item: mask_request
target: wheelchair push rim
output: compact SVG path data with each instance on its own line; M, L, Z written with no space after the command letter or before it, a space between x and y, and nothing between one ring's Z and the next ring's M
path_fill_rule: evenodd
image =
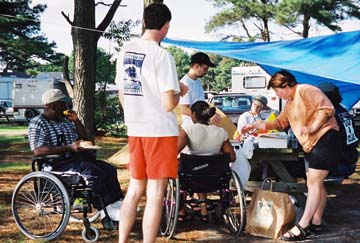
M66 189L60 180L55 176L46 172L33 172L28 174L19 181L13 193L11 206L14 219L21 232L29 238L34 239L41 239L46 241L56 239L64 230L68 223L70 215L70 200Z
M231 176L229 183L229 189L226 191L227 207L223 216L226 224L230 232L238 236L244 228L246 223L246 206L245 193L240 179L236 172L232 171Z
M175 231L176 226L178 218L179 204L179 180L178 178L176 179L169 179L167 187L165 192L163 204L163 211L161 220L160 225L160 231L161 235L165 236L169 239L172 237Z

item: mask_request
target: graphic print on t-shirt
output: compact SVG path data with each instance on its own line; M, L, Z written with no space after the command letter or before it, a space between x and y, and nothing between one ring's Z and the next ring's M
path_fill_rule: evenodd
M124 79L124 95L130 95L143 96L142 84L140 80L141 69L142 67L145 56L145 54L130 52L126 52L124 56L124 61L123 65L125 74Z

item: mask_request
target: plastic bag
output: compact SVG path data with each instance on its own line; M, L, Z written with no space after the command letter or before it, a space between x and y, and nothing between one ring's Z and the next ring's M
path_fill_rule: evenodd
M247 137L242 146L242 151L244 155L245 155L247 159L251 159L253 157L254 145L254 138L252 136L248 136L250 137Z

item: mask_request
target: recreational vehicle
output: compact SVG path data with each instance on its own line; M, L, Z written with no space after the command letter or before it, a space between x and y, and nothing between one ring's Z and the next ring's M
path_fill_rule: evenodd
M65 84L61 82L54 78L30 78L28 79L21 79L13 81L13 86L12 93L13 103L14 121L27 121L31 119L39 114L43 113L44 107L41 99L42 95L46 90L55 88L60 89L67 95Z
M285 103L280 101L280 100L272 89L268 90L267 86L270 79L270 75L265 72L260 66L240 66L238 67L233 67L231 75L232 85L232 92L237 93L243 93L254 96L260 95L265 96L268 100L268 106L273 109L280 111L283 107Z

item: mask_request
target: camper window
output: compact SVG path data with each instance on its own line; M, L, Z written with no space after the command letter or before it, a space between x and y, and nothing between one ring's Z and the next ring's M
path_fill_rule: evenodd
M266 77L264 76L245 76L243 80L243 85L245 89L261 88L265 88L266 86Z

